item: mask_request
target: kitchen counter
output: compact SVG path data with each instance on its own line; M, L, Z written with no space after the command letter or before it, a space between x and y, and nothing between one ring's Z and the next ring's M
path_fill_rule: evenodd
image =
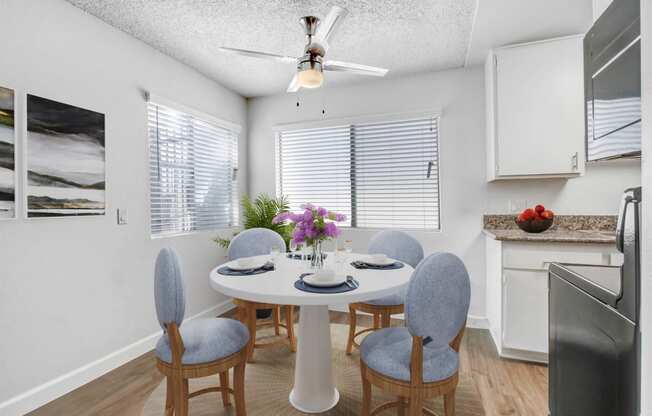
M559 215L555 217L555 222L549 230L541 233L527 233L519 229L514 221L515 215L485 215L483 232L493 239L505 241L525 241L559 243L604 244L615 244L616 216L589 216Z

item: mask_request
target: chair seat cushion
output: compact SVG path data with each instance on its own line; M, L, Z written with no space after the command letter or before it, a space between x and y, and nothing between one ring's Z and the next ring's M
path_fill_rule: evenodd
M211 362L231 355L241 350L249 340L249 330L240 322L232 319L218 318L206 318L204 319L196 319L184 322L180 328L180 333L185 349L182 359L182 364L197 364ZM172 355L169 343L168 333L164 333L157 343L156 348L156 354L159 359L168 363L172 363Z
M407 328L403 327L395 327L378 330L367 336L361 344L361 358L369 368L388 377L409 382L411 373L410 368L412 345L412 337ZM423 349L423 381L428 383L443 380L451 376L458 370L459 362L458 354L450 346L438 347L430 347L426 344Z
M375 299L368 301L363 302L365 303L378 306L388 306L401 305L405 303L406 289L404 289L397 293L383 297L383 298Z

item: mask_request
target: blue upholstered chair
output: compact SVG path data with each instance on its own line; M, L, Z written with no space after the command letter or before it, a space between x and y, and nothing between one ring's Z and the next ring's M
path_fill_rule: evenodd
M253 353L255 348L263 348L287 342L292 352L296 351L296 340L294 334L294 307L287 305L279 305L246 301L241 299L234 299L234 303L237 307L240 320L246 324L251 335L248 357L249 362L253 362ZM235 260L241 258L269 254L273 247L278 247L281 253L286 251L285 241L279 234L271 230L263 228L251 228L240 233L231 240L227 253L229 260ZM260 344L256 343L256 329L273 324L276 336L280 335L280 326L286 329L287 339L278 339ZM257 324L258 311L268 310L272 309L272 322ZM280 323L281 306L284 310L286 323Z
M217 318L195 319L184 323L185 305L184 285L177 256L170 248L161 249L156 261L155 272L155 299L157 316L164 333L156 344L157 368L167 377L166 415L184 416L188 415L188 400L191 395L188 390L188 379L218 374L220 379L220 387L194 392L192 396L215 391L221 391L224 407L231 405L229 394L235 394L236 416L245 416L244 387L244 376L249 338L249 331L242 323L231 319ZM230 389L228 376L230 368L234 368L234 388Z
M361 367L363 386L362 416L370 416L371 386L374 385L399 397L397 401L384 404L383 409L398 406L402 415L408 407L408 415L422 415L423 399L444 395L445 416L453 416L455 412L455 390L458 382L459 350L465 326L470 300L470 282L466 268L458 257L449 253L434 253L421 262L414 272L407 290L405 308L406 327L383 328L370 334L361 343Z
M349 304L349 334L346 351L350 356L354 346L359 347L355 340L361 334L383 327L389 327L391 315L403 313L404 309L405 290L385 297L365 302ZM424 256L424 251L421 245L415 238L404 232L387 230L378 233L372 237L368 246L368 254L384 254L388 257L416 267ZM357 311L373 314L373 327L356 332L357 322ZM377 277L382 279L382 271Z

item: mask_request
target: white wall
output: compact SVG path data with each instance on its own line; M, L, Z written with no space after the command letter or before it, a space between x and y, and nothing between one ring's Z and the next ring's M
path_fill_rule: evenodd
M173 247L180 254L187 287L187 317L219 304L225 300L208 287L208 271L222 260L224 254L211 240L215 233L202 233L180 237L151 240L149 229L146 105L141 91L146 90L244 126L246 119L246 100L198 73L61 0L0 0L2 50L0 54L0 85L15 88L18 99L19 143L23 141L25 94L30 93L102 112L106 115L107 201L107 216L94 218L25 220L21 218L0 223L0 375L0 414L12 414L25 405L34 405L49 392L38 392L12 407L2 407L7 400L129 345L159 330L155 315L153 295L153 263L158 250L165 246ZM241 179L243 190L246 184L246 133L244 129L241 144ZM129 225L116 226L116 207L128 209ZM19 199L18 210L22 212L23 204ZM51 386L45 389L51 392L58 388Z
M593 17L593 21L595 22L609 6L613 0L592 0Z
M642 272L641 319L642 341L642 381L641 390L642 398L641 415L652 416L652 212L649 208L652 203L650 192L652 188L652 49L652 5L650 1L641 0L642 57L642 99L643 135L642 142L643 164L642 175L643 195Z
M585 177L569 180L526 180L498 182L489 184L485 183L484 75L481 67L421 75L400 79L387 79L343 87L327 87L314 91L301 92L298 96L302 106L296 107L297 95L286 94L249 100L248 124L249 128L249 188L252 195L262 192L275 193L275 188L274 147L272 127L276 124L322 119L321 110L326 109L326 119L368 114L394 113L435 109L441 109L441 159L442 231L415 233L428 252L443 250L454 252L463 258L471 276L473 289L470 315L485 317L485 257L484 240L481 231L481 217L483 213L508 213L508 200L527 200L531 203L542 202L559 213L574 214L616 214L622 190L626 187L640 183L640 161L622 161L590 166ZM364 250L373 231L365 230L348 230L345 235L353 239L356 250Z

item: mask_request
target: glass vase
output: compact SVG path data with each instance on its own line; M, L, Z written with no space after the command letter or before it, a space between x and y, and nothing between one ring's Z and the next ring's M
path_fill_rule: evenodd
M310 262L311 269L316 270L324 268L324 262L322 248L322 240L315 240L312 245L311 264Z

